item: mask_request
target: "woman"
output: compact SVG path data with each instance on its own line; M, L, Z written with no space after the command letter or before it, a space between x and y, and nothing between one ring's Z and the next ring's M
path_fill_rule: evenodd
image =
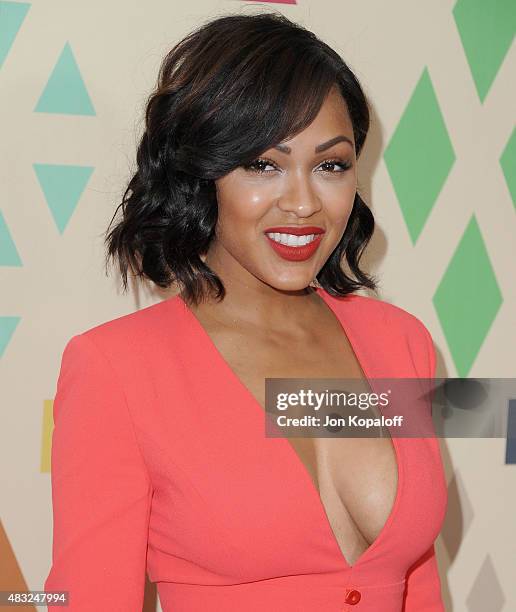
M354 294L360 287L376 288L357 263L375 228L372 214L357 192L357 161L369 128L368 105L359 84L342 59L315 35L278 14L228 15L207 23L181 41L163 60L157 87L148 101L145 132L137 152L138 167L124 196L122 218L107 236L108 256L118 260L126 290L128 269L162 287L178 286L178 295L75 335L65 347L55 400L52 463L54 519L53 564L44 588L70 591L70 611L138 611L142 608L145 570L157 585L163 611L314 611L435 612L443 610L434 546L446 509L446 487L436 438L277 438L264 436L265 378L315 378L434 377L435 355L430 334L416 316L380 300ZM346 261L354 278L342 271Z

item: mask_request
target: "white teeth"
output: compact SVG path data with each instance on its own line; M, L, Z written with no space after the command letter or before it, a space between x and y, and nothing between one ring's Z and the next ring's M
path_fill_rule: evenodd
M267 233L267 236L276 242L286 245L296 247L305 245L315 240L316 235L314 234L298 236L297 235L281 233Z

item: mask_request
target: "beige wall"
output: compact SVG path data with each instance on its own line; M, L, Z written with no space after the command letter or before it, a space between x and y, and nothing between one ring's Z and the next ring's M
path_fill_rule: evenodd
M514 349L516 345L514 264L515 208L499 161L514 128L515 47L500 51L492 83L480 99L454 16L453 0L422 2L398 0L298 0L297 5L241 2L237 0L69 2L62 0L32 1L0 69L1 175L1 213L3 217L0 314L4 348L0 361L2 478L0 552L6 563L0 588L41 589L49 568L52 526L49 465L51 406L62 350L69 337L91 326L155 302L162 297L155 291L136 287L125 297L117 289L117 279L104 277L102 237L133 166L136 140L140 132L143 101L154 83L161 58L173 43L206 18L233 11L278 10L309 27L340 52L361 81L373 107L373 124L358 171L363 195L374 211L378 226L366 257L368 268L381 278L381 298L401 306L422 319L433 335L438 353L438 376L459 377L458 366L432 299L471 219L475 218L503 300L466 375L473 377L515 377ZM516 610L515 560L516 556L516 466L505 464L505 440L454 439L441 441L449 484L450 505L445 527L436 544L447 610L477 612ZM456 158L415 245L410 237L384 154L425 68L429 75ZM34 112L66 43L70 46L96 114ZM53 210L33 164L69 164L94 167L66 226L60 231L63 213ZM504 29L510 11L500 21L495 16L465 17L487 36L490 17ZM471 2L460 2L499 11L504 2ZM464 314L475 321L475 302L468 301Z

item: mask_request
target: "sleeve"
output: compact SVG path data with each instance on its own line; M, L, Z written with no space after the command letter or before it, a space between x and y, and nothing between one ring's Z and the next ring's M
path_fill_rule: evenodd
M406 577L406 586L403 603L403 612L445 612L441 591L441 584L435 552L435 547L433 543L426 553L410 569ZM436 365L436 358L435 349L431 335L425 326L421 323L424 333L429 353L428 378L435 379Z
M436 369L436 353L432 337L430 333L424 324L421 324L426 339L426 343L428 348L428 379L435 379Z
M53 407L54 424L51 453L51 469L53 520L52 564L44 585L45 591L69 591L69 612L90 612L94 610L109 610L113 612L142 612L144 594L148 528L152 487L136 438L124 394L108 361L88 336L81 334L71 337L64 349ZM62 611L62 606L49 605L47 610Z

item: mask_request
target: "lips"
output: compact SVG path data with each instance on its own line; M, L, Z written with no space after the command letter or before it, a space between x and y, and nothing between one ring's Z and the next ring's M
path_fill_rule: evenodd
M267 229L264 233L269 244L278 255L284 259L291 261L305 261L314 255L322 239L325 230L319 227L313 226L276 226ZM310 238L301 238L304 236L310 236Z
M282 233L295 235L299 236L303 235L316 234L321 234L325 232L325 230L319 227L315 226L274 226L276 227L267 228L264 233Z

